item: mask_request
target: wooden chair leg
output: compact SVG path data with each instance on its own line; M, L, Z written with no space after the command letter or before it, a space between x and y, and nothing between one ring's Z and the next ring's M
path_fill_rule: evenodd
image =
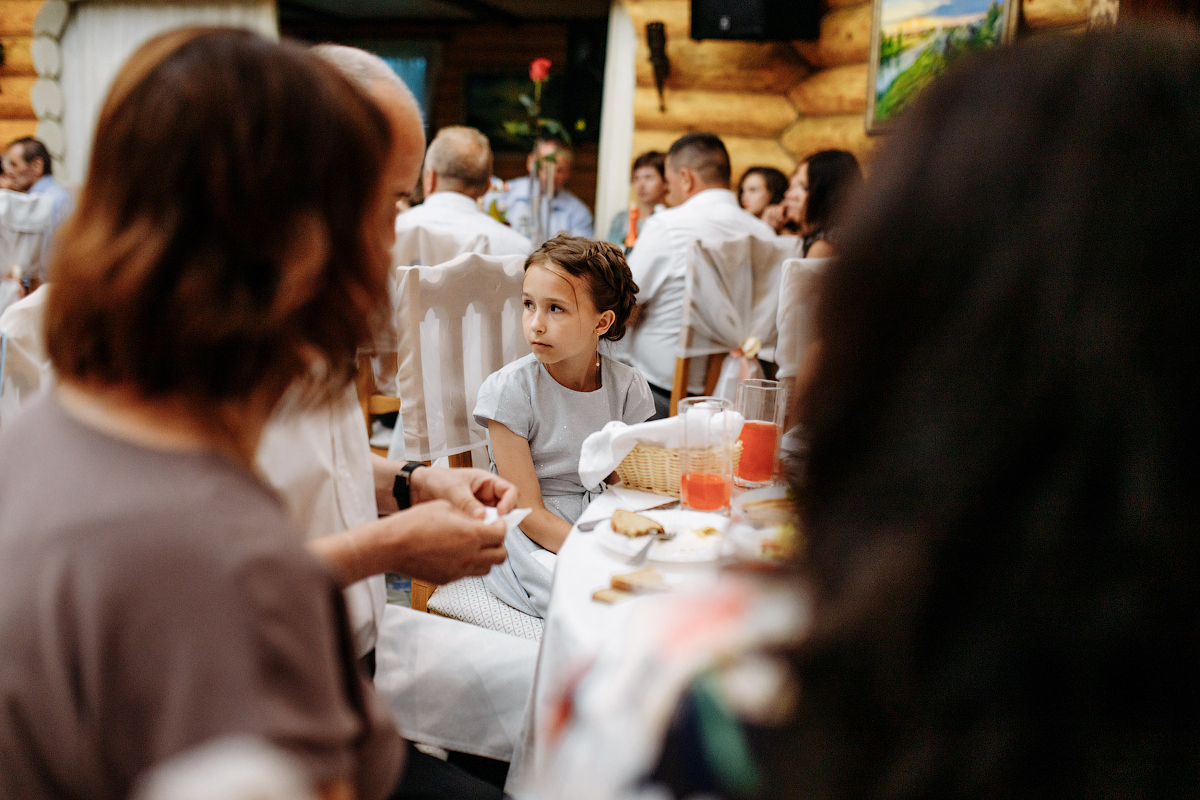
M712 396L715 390L720 377L720 373L727 354L723 353L711 355L708 358L704 390L706 396Z
M450 468L469 468L473 467L473 459L471 451L455 454L448 456L448 464Z
M687 389L689 378L689 359L677 358L671 394L668 416L675 416L677 412L677 406L679 401L687 396Z
M412 578L411 585L411 606L413 610L423 612L428 612L427 603L437 586L434 584Z

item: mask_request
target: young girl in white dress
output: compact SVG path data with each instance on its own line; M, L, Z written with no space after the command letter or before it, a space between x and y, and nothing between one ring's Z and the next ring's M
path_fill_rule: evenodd
M636 370L599 353L600 340L616 341L622 337L639 290L620 250L611 244L561 234L531 254L525 263L523 331L533 352L487 377L480 389L474 416L488 431L494 469L518 487L521 505L533 510L506 539L508 559L485 576L485 584L500 601L531 615L545 617L553 574L549 554L558 552L574 522L597 493L582 485L577 471L583 440L613 419L632 424L647 421L655 411L646 379Z

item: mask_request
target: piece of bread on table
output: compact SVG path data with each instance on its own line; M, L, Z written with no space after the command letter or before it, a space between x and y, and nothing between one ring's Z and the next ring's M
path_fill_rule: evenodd
M609 604L614 604L623 600L633 597L633 593L611 588L604 588L595 591L592 596L592 600Z
M663 526L656 521L647 517L618 508L614 513L611 521L611 525L614 532L632 538L638 537L658 532L664 532Z
M613 576L610 583L614 589L629 592L647 592L664 591L669 588L660 573L654 567L649 567L634 572Z

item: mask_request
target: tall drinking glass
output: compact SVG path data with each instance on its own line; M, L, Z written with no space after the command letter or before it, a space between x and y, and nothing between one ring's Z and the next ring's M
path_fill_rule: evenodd
M735 477L737 485L744 488L756 488L766 486L774 480L777 471L780 442L786 409L787 397L786 386L777 381L758 379L746 379L738 384L736 395L736 409L745 419L739 438L742 445L741 455Z
M729 509L732 480L732 452L737 434L732 404L727 400L714 397L697 397L678 401L678 414L683 420L683 445L680 452L681 507L702 511L723 511Z

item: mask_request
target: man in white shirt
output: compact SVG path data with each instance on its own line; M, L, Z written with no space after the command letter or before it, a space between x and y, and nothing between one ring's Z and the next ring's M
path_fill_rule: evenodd
M531 171L535 160L554 153L554 178L555 194L551 205L549 229L545 233L549 239L563 231L572 235L591 238L594 230L592 213L580 199L565 189L571 171L573 156L570 146L561 140L549 137L543 137L538 139L533 152L527 157L526 170ZM530 230L532 221L531 190L529 177L524 176L508 181L505 192L489 193L484 200L485 209L493 199L504 206L508 222L516 230L525 232ZM547 186L542 185L543 203Z
M452 234L457 238L467 241L481 237L485 240L487 249L479 251L491 255L527 255L532 249L530 241L515 230L501 223L479 209L478 200L487 192L493 165L493 155L487 138L477 129L465 126L451 126L440 129L426 152L422 181L425 198L423 203L399 215L396 220L397 237L420 227Z
M627 260L639 289L635 322L625 353L630 363L644 374L654 395L657 419L667 417L683 311L686 275L686 253L691 241L726 239L750 235L772 240L776 235L770 227L741 208L735 194L729 190L731 170L728 153L721 139L710 133L695 132L684 135L671 146L666 159L667 196L673 207L656 213L648 220ZM704 370L694 366L690 371L690 393L702 393Z

